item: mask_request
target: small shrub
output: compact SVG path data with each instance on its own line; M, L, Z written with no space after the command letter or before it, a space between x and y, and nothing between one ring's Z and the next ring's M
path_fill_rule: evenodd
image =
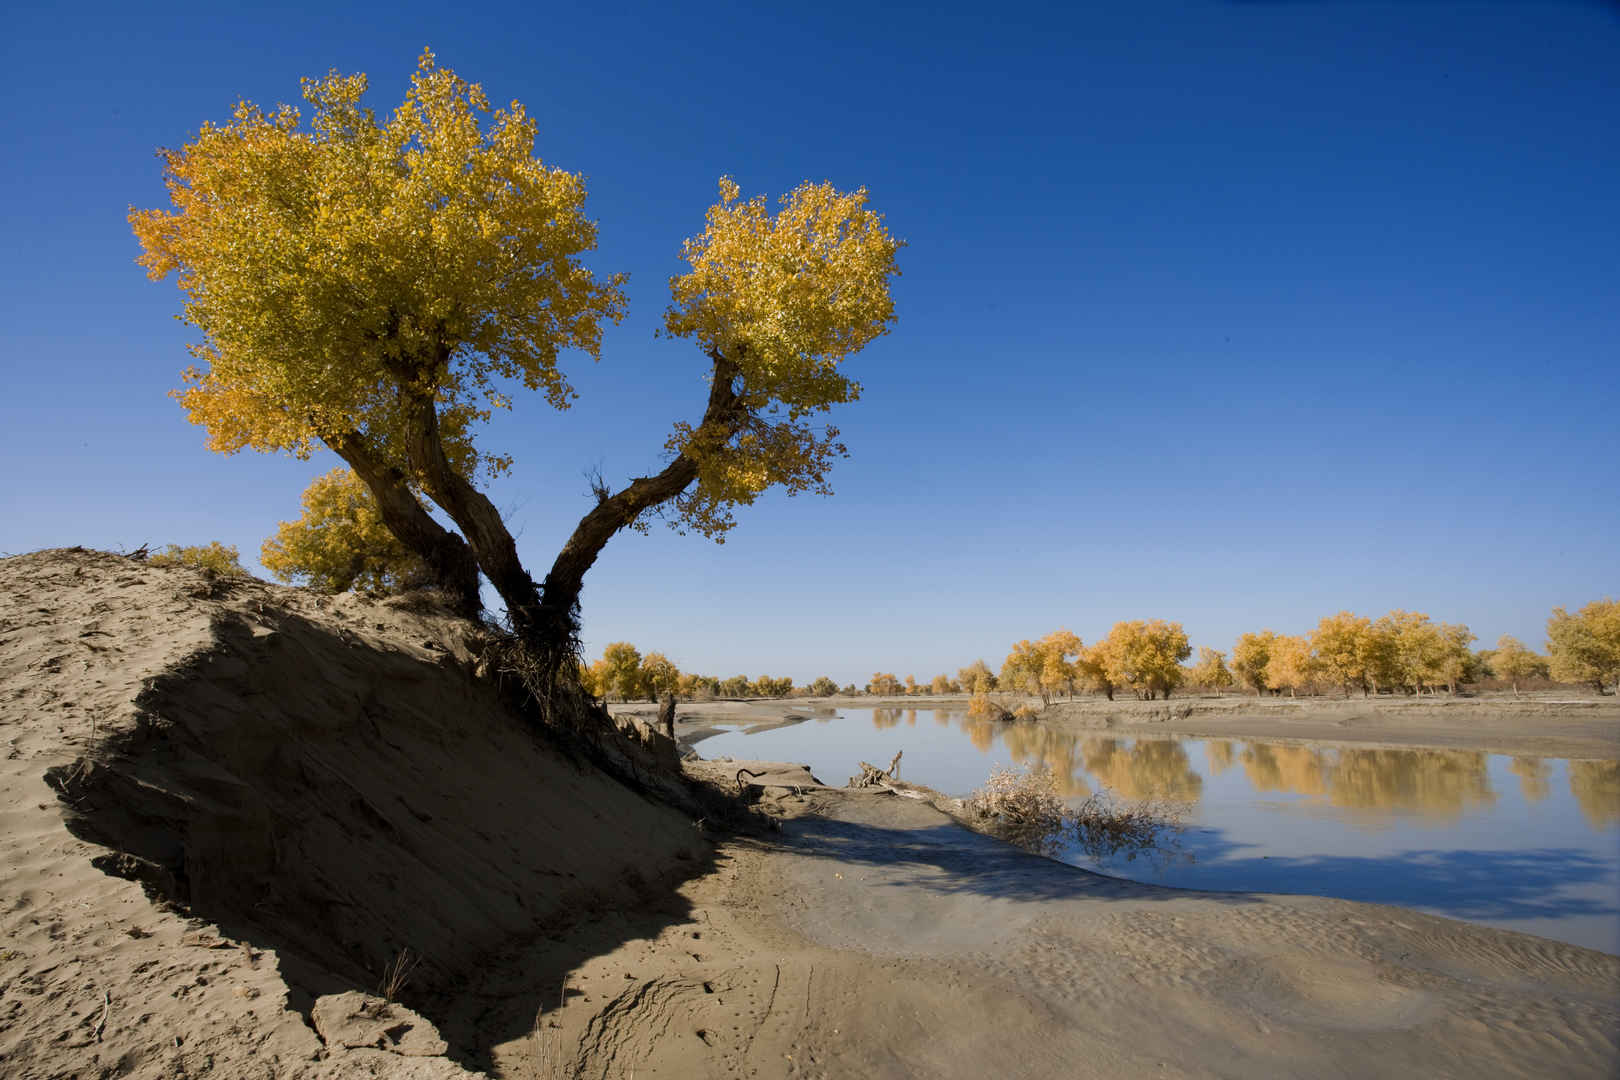
M993 769L985 786L971 794L966 801L967 809L972 816L987 824L994 834L1022 848L1041 854L1051 855L1061 851L1068 810L1057 789L1054 777L1043 766L1033 766L1023 773L998 767Z
M206 545L186 546L170 544L163 551L149 556L147 560L152 566L183 566L201 570L223 576L246 576L246 572L240 563L238 549L215 541Z
M965 799L967 814L986 826L989 832L1023 849L1049 856L1059 854L1072 834L1082 851L1100 861L1122 854L1128 862L1147 852L1170 855L1179 851L1185 805L1156 799L1121 804L1105 791L1092 795L1077 807L1069 807L1059 792L1055 778L1043 765L1034 765L1022 772L1001 768L993 769L986 785Z
M1128 862L1147 851L1169 856L1179 850L1186 804L1156 800L1146 800L1125 804L1117 803L1106 790L1088 797L1080 806L1070 812L1070 821L1081 850L1100 861L1122 853Z

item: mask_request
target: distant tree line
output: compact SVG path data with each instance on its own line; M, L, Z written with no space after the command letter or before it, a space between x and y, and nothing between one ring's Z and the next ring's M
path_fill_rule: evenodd
M664 654L654 651L644 655L630 642L616 642L608 645L599 659L588 665L582 665L579 674L581 683L587 692L604 699L656 701L670 695L687 700L726 698L779 698L791 696L830 696L842 692L853 694L858 691L851 685L842 690L833 680L824 676L800 687L791 677L762 675L754 678L738 675L723 679L716 676L682 672Z

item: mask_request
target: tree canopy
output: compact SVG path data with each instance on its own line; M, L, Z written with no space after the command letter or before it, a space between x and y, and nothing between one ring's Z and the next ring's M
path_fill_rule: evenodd
M480 569L501 596L520 638L559 653L573 653L582 579L610 537L670 505L672 525L719 539L735 523L732 511L774 485L791 493L827 490L828 469L845 451L834 428L810 423L820 413L861 394L839 365L887 330L895 319L889 290L899 244L867 204L867 193L807 182L782 198L777 213L725 177L703 232L680 249L691 270L672 279L663 334L695 342L708 367L709 398L699 418L672 424L664 468L615 490L604 485L538 586L519 560L510 530L474 480L512 467L510 457L475 444L478 424L527 390L563 410L576 395L559 362L568 349L599 359L605 325L622 319L627 305L622 274L596 275L582 260L597 244L582 178L534 156L536 124L519 102L492 111L486 93L423 53L403 103L384 121L363 105L367 77L335 73L303 82L310 122L295 108L238 103L228 124L205 124L189 144L163 154L171 209L130 210L149 277L175 276L185 298L183 319L202 333L176 395L215 451L281 451L304 457L323 444L344 459L371 493L381 520L407 550L475 611ZM456 532L434 520L424 499L442 508Z

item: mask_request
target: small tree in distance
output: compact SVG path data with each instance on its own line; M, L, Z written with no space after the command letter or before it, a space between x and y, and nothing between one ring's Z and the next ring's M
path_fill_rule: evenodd
M1216 691L1217 695L1234 684L1233 675L1227 667L1224 653L1208 647L1199 647L1199 663L1190 671L1190 679L1195 685Z
M1519 683L1527 679L1548 674L1548 661L1527 648L1517 639L1510 635L1502 635L1499 639L1496 648L1489 658L1489 666L1496 676L1510 681L1515 697L1519 692Z
M315 479L302 495L303 515L295 521L281 523L275 535L263 542L260 560L279 581L300 582L320 591L337 593L357 588L388 593L430 578L422 561L403 546L385 524L370 491L350 469L338 467Z
M1605 599L1589 603L1573 616L1561 607L1554 608L1547 622L1548 649L1552 677L1561 681L1587 683L1602 693L1612 681L1620 693L1620 602Z
M185 546L170 544L161 552L150 555L147 560L152 566L185 566L225 576L246 576L246 570L240 565L238 549L215 540L205 545Z

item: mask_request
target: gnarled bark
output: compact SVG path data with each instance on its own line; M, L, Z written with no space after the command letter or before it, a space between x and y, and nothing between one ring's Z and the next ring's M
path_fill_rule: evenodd
M382 460L358 431L324 440L353 470L371 491L386 526L403 545L424 562L438 584L453 592L462 614L472 618L480 612L479 566L473 552L461 537L445 529L431 517L411 490L402 471Z
M476 555L477 563L505 603L517 636L527 641L534 637L535 617L540 598L536 585L519 560L514 541L493 503L449 463L443 448L437 409L432 396L406 383L400 391L400 405L406 419L406 451L429 496L447 513Z
M683 450L656 476L637 478L621 490L600 500L597 506L583 517L557 556L543 584L538 622L544 636L553 642L571 642L577 633L579 598L585 575L612 537L648 510L680 495L698 476L698 462ZM720 354L712 352L713 372L708 403L696 439L728 439L745 413L736 389L737 365Z

